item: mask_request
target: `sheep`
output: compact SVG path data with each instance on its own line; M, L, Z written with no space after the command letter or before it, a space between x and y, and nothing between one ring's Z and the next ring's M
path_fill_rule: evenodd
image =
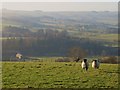
M87 72L89 65L87 61L87 59L84 59L82 62L82 63L81 65L83 70L84 68Z
M16 52L16 57L18 60L22 59L23 56L21 55L23 54L17 53Z
M92 68L98 69L100 65L100 64L99 60L93 60L92 63Z

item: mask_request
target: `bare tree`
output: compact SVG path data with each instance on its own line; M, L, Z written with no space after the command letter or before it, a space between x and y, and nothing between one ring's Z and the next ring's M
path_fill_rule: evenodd
M78 61L86 56L87 56L87 52L83 49L79 47L73 47L72 49L71 47L68 53L69 57L70 57L74 59L74 61L78 62Z

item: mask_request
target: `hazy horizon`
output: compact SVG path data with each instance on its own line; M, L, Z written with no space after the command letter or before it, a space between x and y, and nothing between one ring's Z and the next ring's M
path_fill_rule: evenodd
M3 4L2 2L2 7L1 9L15 10L30 11L40 10L41 11L49 12L64 11L75 11L73 12L80 11L118 11L118 3L112 2L98 2L100 3L96 2L58 2L60 3L56 2L18 2L20 3L16 2L4 2Z

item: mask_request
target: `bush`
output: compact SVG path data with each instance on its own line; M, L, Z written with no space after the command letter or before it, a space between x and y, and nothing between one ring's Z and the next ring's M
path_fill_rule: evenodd
M69 58L58 58L58 59L54 61L56 62L70 62L72 60Z
M115 56L107 56L109 57L104 57L101 59L101 63L108 63L115 64L119 63L118 60L119 59Z

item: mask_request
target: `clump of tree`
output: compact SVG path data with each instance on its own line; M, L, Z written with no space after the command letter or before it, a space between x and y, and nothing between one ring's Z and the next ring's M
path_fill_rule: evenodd
M68 52L69 57L73 59L73 61L79 60L78 61L81 59L86 57L87 55L87 53L83 48L79 47L72 47L71 49L70 47L69 54Z
M29 37L33 35L33 34L29 29L22 27L10 26L6 26L1 29L3 29L2 36L5 37ZM22 33L22 34L21 35L21 33Z
M102 57L101 59L101 63L109 63L113 64L120 63L119 61L118 63L118 57L114 56L108 56L106 57Z

